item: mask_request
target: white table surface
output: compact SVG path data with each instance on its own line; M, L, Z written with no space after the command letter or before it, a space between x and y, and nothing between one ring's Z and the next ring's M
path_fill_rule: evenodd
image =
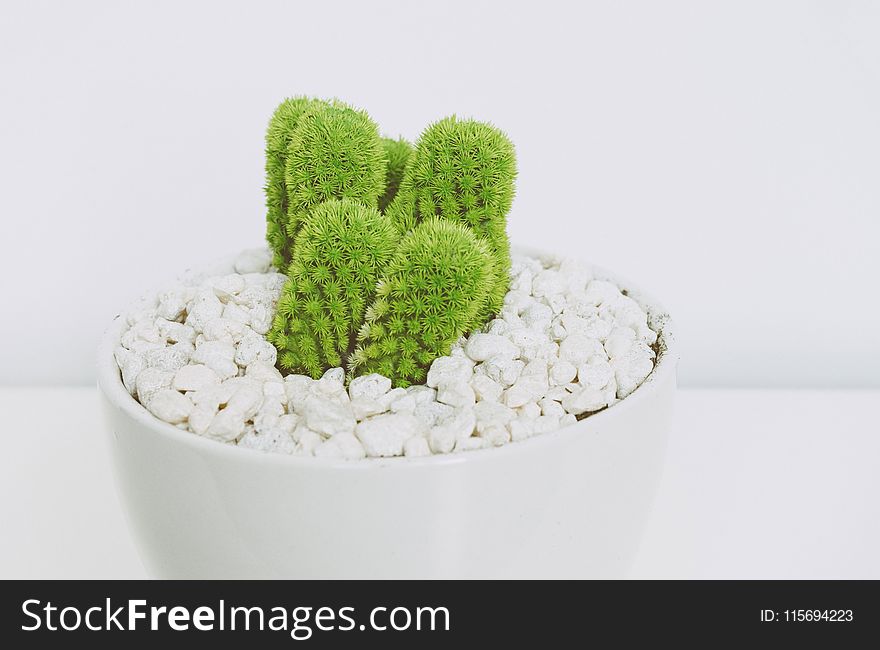
M808 391L680 390L662 485L632 578L880 578L880 391ZM0 388L0 410L5 447L0 457L0 578L141 578L145 576L125 524L112 480L94 388Z

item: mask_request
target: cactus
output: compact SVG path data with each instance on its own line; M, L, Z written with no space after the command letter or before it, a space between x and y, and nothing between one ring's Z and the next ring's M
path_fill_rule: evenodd
M477 316L485 307L490 279L495 272L494 257L484 242L465 226L446 220L432 218L422 222L406 235L400 243L377 288L375 301L367 310L364 323L358 334L358 346L348 360L350 376L377 372L391 378L398 387L424 381L427 369L433 360L450 352L451 347L463 333L480 324Z
M320 100L303 97L295 97L284 100L276 109L272 116L267 130L265 147L266 159L265 167L266 175L266 183L265 187L267 211L267 240L273 252L273 262L276 267L283 268L289 258L289 248L286 235L287 193L285 181L285 169L288 147L292 136L303 114L309 110L326 104Z
M505 217L512 203L515 162L513 147L504 134L488 124L449 117L426 128L414 149L405 139L380 138L377 127L366 114L335 100L330 102L300 97L284 101L273 114L266 140L267 239L273 250L275 266L288 275L268 339L278 348L279 368L318 377L329 367L346 366L350 377L375 371L391 378L398 387L425 380L427 368L465 333L480 326L501 307L508 285L510 259Z
M428 127L422 134L408 163L397 196L386 211L402 231L408 231L425 218L438 216L470 227L475 234L486 239L495 260L495 273L489 286L489 298L481 317L485 319L500 310L509 282L510 253L506 230L506 216L512 204L516 171L514 146L501 131L488 124L471 120L460 120L451 115Z
M288 272L289 279L282 292L269 339L279 350L279 364L284 370L305 373L317 378L328 368L341 365L354 346L357 332L382 270L387 266L397 246L399 237L390 220L375 209L349 199L326 201L315 207L302 221Z
M379 198L378 204L381 211L385 211L396 195L403 176L405 167L413 150L411 144L403 138L395 139L384 137L382 141L387 161L387 166L384 192Z
M323 201L346 198L374 207L384 187L386 168L385 154L377 126L365 113L335 101L331 103L314 100L294 99L278 108L270 126L272 152L287 143L283 155L275 153L271 166L267 154L267 198L270 205L270 214L267 238L273 249L273 257L276 267L284 271L292 258L292 246L302 222L309 210ZM283 156L284 165L283 183L277 182L278 164ZM285 199L279 200L278 193L283 188Z

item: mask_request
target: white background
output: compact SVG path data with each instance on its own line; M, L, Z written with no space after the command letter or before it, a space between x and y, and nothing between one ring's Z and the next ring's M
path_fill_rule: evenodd
M414 138L428 122L454 112L492 121L507 131L518 149L520 177L509 229L512 240L585 257L630 277L662 299L676 318L682 347L681 383L688 386L880 387L877 283L880 264L880 2L483 3L446 1L433 3L5 2L0 13L0 171L2 384L92 384L94 349L104 324L135 295L188 266L262 241L262 132L275 105L288 94L335 95L369 111L386 133Z

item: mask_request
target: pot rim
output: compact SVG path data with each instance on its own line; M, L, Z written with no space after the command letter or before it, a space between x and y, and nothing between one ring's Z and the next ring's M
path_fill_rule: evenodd
M599 433L602 424L611 418L622 416L656 393L676 371L679 353L670 316L660 303L627 280L598 266L583 262L592 272L594 278L611 281L646 310L650 327L658 333L657 356L653 370L638 388L624 399L571 425L498 447L416 457L367 458L355 460L287 455L247 448L220 442L178 428L155 417L129 393L123 385L114 352L126 327L125 315L132 312L140 301L115 317L103 334L97 353L97 383L99 391L111 405L153 433L198 452L219 457L231 454L228 459L250 464L283 464L303 468L321 468L355 471L380 468L412 468L480 463L493 459L500 460L511 454L528 454L536 447L560 444L576 436ZM547 260L562 257L528 247L514 247L514 252ZM234 256L226 256L221 263L204 267L229 266ZM158 290L147 295L157 295Z

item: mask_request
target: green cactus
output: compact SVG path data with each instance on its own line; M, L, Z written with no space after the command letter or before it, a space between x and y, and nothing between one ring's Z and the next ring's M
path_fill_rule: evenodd
M328 368L341 365L354 346L357 332L382 270L388 265L398 244L399 236L391 221L374 207L369 207L350 199L324 201L303 217L288 272L289 279L279 300L275 320L267 338L278 348L279 366L288 371L305 373L317 378Z
M494 259L484 241L465 226L450 221L433 218L422 222L403 238L378 285L374 302L367 310L364 323L358 334L358 346L348 360L349 375L353 376L377 372L391 378L398 387L424 381L427 369L433 360L450 352L451 345L464 333L481 324L477 316L485 307L490 279L495 272Z
M481 317L488 318L500 310L509 284L510 250L506 230L506 216L512 204L516 165L513 145L503 132L488 124L472 120L460 120L453 115L431 125L423 132L409 161L397 195L387 212L402 231L408 231L425 218L438 216L470 227L475 234L486 239L495 259L495 273L491 281L488 301Z
M326 200L348 198L374 208L385 186L386 162L384 148L376 125L365 112L356 110L338 101L327 102L299 98L284 104L277 110L270 127L273 157L271 165L267 145L267 200L270 210L267 238L272 247L275 266L284 271L292 256L291 247L296 238L301 223L311 208ZM283 157L283 184L278 181L279 164ZM283 154L275 153L287 142ZM285 193L283 200L278 195L282 189Z
M387 161L387 166L384 192L379 198L378 204L380 210L384 212L396 195L403 176L405 167L413 151L412 145L403 138L395 139L384 137L382 141Z
M272 247L275 266L288 275L268 339L277 347L279 368L318 377L329 367L346 366L349 377L376 371L391 378L398 387L425 380L427 368L466 332L479 327L501 307L508 285L510 259L506 228L516 171L513 147L504 134L488 124L449 117L426 128L414 149L405 139L380 138L377 127L366 114L339 102L299 97L284 101L273 114L266 139L267 239Z
M273 252L273 264L280 269L285 266L285 260L289 258L289 248L286 235L287 195L285 180L285 170L288 145L301 117L307 111L325 104L320 100L303 97L295 97L284 100L276 109L272 116L267 130L265 145L266 161L265 165L266 175L266 183L265 187L267 211L267 240Z

